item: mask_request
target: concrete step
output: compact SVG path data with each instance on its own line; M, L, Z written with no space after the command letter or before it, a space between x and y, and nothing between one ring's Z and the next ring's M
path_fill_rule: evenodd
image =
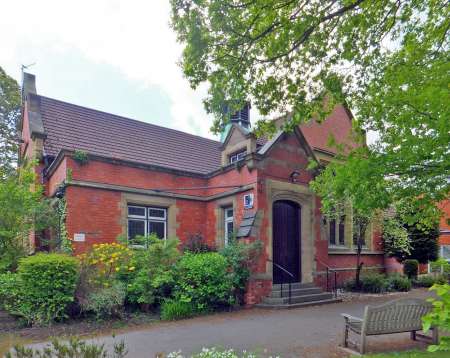
M291 296L291 304L298 303L317 301L325 300L330 299L333 297L332 293L326 292L311 294L296 296ZM279 305L288 304L289 300L289 297L265 297L262 301L263 303L273 305Z
M291 289L291 296L299 296L311 294L315 294L322 293L322 289L318 287L310 287L312 288ZM283 289L283 291L279 290L272 290L270 297L276 298L277 297L288 297L289 295L289 289Z
M258 308L271 309L292 309L304 307L320 305L329 304L340 302L342 301L341 299L333 298L329 299L327 299L316 301L305 302L290 304L269 304L263 303L257 304L254 306Z
M317 287L313 284L315 283L307 283L293 282L291 285L291 289L297 289L310 288ZM272 289L274 291L282 290L281 289L281 284L273 284ZM286 288L287 291L289 288L289 284L287 283L283 283L283 292Z

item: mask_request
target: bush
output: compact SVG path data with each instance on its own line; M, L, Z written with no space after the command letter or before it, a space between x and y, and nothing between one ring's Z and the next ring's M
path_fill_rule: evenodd
M222 306L228 306L234 304L234 295L233 276L230 274L227 261L223 256L217 253L208 253L194 254L186 252L177 264L176 283L174 291L174 295L176 299L186 302L191 302L196 310L201 311L218 308Z
M414 285L418 287L428 287L426 288L433 286L436 282L437 277L436 279L434 276L430 275L422 275L424 276L420 276L414 281Z
M192 317L194 314L194 310L191 303L177 300L167 300L162 303L161 308L161 320L177 320Z
M430 263L431 271L431 272L440 274L443 276L447 278L447 283L449 281L450 275L450 263L446 260L442 258L439 258L439 259Z
M18 309L28 323L35 324L49 323L54 320L59 320L67 317L66 312L68 305L74 301L74 295L78 274L78 262L76 258L60 254L38 254L20 260L18 269L18 273L20 281L20 290L21 300Z
M239 242L235 239L230 239L230 243L219 252L226 258L228 267L230 268L231 279L233 284L235 300L239 303L243 303L243 298L247 282L250 275L251 269L257 259L262 248L262 245L260 241L255 241L249 244Z
M419 263L417 260L413 259L408 259L403 262L403 270L405 275L410 279L416 279L418 275L418 269Z
M435 290L439 298L439 299L431 298L428 300L434 305L432 312L431 312L422 318L423 322L423 329L425 333L433 326L437 327L442 332L450 332L450 285L446 284L441 285L434 285L430 290ZM439 345L432 345L428 347L428 351L435 351L439 350L446 351L450 351L450 337L445 335L441 335Z
M127 283L127 301L132 304L151 305L157 304L170 295L175 282L174 277L174 265L178 260L180 256L180 252L177 248L178 244L178 240L170 239L165 241L158 239L154 234L145 239L149 244L147 249L136 251L132 264L138 269L134 272L128 273L128 275L119 275L119 279Z
M368 273L362 275L360 280L361 284L360 289L361 292L372 293L381 293L385 292L388 288L388 283L386 278L384 275L377 273ZM349 291L357 291L358 289L356 286L355 280L351 279L344 283L344 288Z
M14 315L20 315L19 309L21 298L21 281L19 275L14 273L8 272L10 273L2 274L0 276L0 308L1 308Z
M216 251L211 247L206 244L204 239L202 235L200 234L193 234L195 235L190 235L186 241L182 243L180 247L183 252L199 253L210 252Z
M406 277L398 275L392 275L387 278L387 290L390 291L395 291L406 292L411 290L411 281Z
M108 358L106 357L123 358L128 354L124 340L119 343L114 343L113 350L114 354L111 354L105 349L103 344L99 345L94 343L87 343L76 338L72 338L67 342L61 342L56 339L41 350L41 349L26 348L22 346L15 346L12 352L5 353L5 358L49 358L53 357L64 358L83 357L88 358Z
M376 273L370 273L372 274L367 274L362 276L361 279L361 288L363 292L372 293L381 293L386 291L387 289L387 281L384 275Z
M116 243L105 243L103 244L94 244L89 252L86 254L79 255L82 265L82 273L83 278L86 277L90 284L96 286L109 287L111 284L119 275L124 274L135 269L135 267L131 265L131 260L134 252L124 245Z
M82 304L82 308L84 311L93 312L98 319L112 317L120 317L123 307L126 295L126 288L121 282L116 282L111 286L106 288L104 287L94 292L89 293L86 301Z

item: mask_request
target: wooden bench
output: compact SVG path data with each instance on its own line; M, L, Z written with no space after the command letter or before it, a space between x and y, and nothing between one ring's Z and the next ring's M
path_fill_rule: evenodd
M438 343L438 332L436 328L432 328L432 337L417 334L416 332L422 330L422 322L421 317L430 312L432 308L432 304L420 299L407 298L391 301L378 306L366 306L363 318L354 317L347 314L341 314L345 319L345 325L343 343L344 347L348 347L349 339L349 330L360 335L360 353L364 355L367 336L389 334L407 332L411 332L411 339L415 340L419 337L430 339L434 343Z

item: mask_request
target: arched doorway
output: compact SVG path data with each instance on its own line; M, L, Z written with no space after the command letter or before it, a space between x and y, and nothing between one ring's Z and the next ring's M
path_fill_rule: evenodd
M301 209L299 205L295 202L287 200L281 200L273 202L273 214L272 212L273 226L272 230L273 236L273 262L281 266L293 274L292 282L299 282L301 277L300 248L300 213ZM282 270L273 265L273 283L276 284L289 282L290 276Z

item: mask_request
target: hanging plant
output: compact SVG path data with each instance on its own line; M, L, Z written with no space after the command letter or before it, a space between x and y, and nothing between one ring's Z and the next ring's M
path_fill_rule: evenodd
M78 164L83 165L87 164L89 161L88 153L84 151L80 150L75 150L72 156L73 158Z

